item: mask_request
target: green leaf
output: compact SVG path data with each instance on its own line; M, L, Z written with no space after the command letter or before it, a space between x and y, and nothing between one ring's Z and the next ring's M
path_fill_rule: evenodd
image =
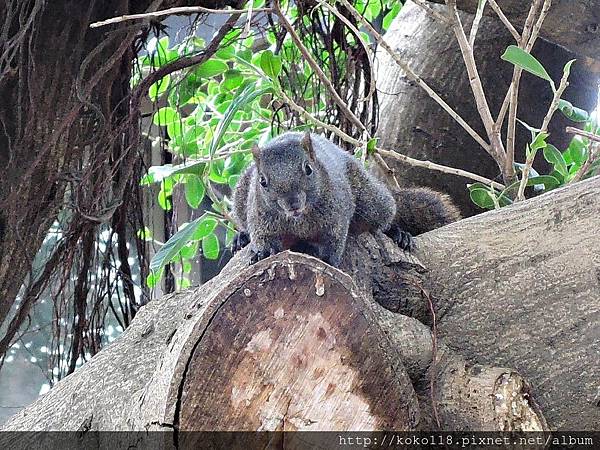
M540 62L533 56L517 46L510 45L501 57L502 59L512 63L513 64L530 73L548 81L554 86L554 82Z
M219 49L215 54L216 57L223 60L230 60L234 58L235 54L235 50L232 45L229 45L229 46Z
M388 30L392 22L396 17L400 11L401 7L402 9L402 5L400 2L396 2L390 11L385 15L383 19L382 24L384 30Z
M586 144L578 137L574 137L571 141L566 151L565 159L569 159L575 164L579 166L583 165L587 159L588 154L588 150Z
M188 204L191 208L197 209L201 203L204 197L205 193L205 189L204 185L201 180L197 175L188 175L185 184L185 197Z
M243 76L241 71L236 69L231 69L226 71L224 75L223 83L222 84L224 88L230 91L240 86L244 80L244 76Z
M138 230L136 234L139 239L146 241L152 241L153 239L151 230L147 227L141 228L143 229Z
M548 144L546 142L547 137L548 139L549 134L547 133L543 133L539 132L535 137L530 145L531 150L534 151L545 148Z
M490 188L480 183L476 183L468 185L471 200L478 206L483 209L495 209L495 204L491 196Z
M560 182L554 177L546 175L541 175L543 176L534 177L527 179L527 186L541 185L539 184L544 185L545 190L550 190L560 186Z
M378 17L381 12L381 2L379 1L369 1L368 4L364 14L365 18L370 21Z
M158 194L157 200L159 205L163 210L167 211L171 210L172 206L170 195L165 189L161 189Z
M210 216L206 216L202 221L200 221L194 234L193 237L195 240L199 240L203 239L214 231L218 224L218 222L215 218Z
M568 61L565 65L563 71L564 75L568 78L570 76L572 65L577 61L575 59Z
M167 130L168 136L172 139L174 139L179 138L182 133L182 124L180 120L169 123L167 126Z
M219 241L217 237L214 233L211 233L202 240L202 246L203 254L206 259L213 260L217 259L219 255L220 250L220 246Z
M140 181L140 185L148 185L162 181L165 179L174 175L185 174L201 174L206 163L204 162L198 162L190 158L187 162L177 165L166 164L161 166L151 166L148 171L148 172Z
M151 272L146 278L146 283L149 288L153 288L157 285L161 278L163 273L163 272L162 268L160 271L155 272Z
M209 148L210 155L213 155L219 147L224 136L235 116L238 111L249 105L257 98L267 93L272 91L272 86L268 85L257 89L256 85L252 84L249 84L244 87L239 88L231 103L219 121L211 141ZM223 183L228 182L225 179Z
M183 156L190 156L198 154L200 152L198 144L198 140L200 142L206 133L206 129L204 127L196 125L185 128L183 135L181 144L183 147Z
M550 163L554 165L555 170L557 170L561 175L566 176L568 175L568 171L566 162L563 157L561 153L554 145L548 144L543 151L544 158Z
M548 175L557 179L561 186L565 184L566 180L568 180L570 175L567 172L567 175L564 175L559 172L555 169L551 171L552 172Z
M566 117L575 122L582 123L588 121L590 117L587 111L573 106L571 103L565 100L559 100L558 108Z
M233 175L229 176L228 180L228 184L231 189L233 190L237 184L238 181L240 176L240 175L235 174L237 175Z
M163 107L153 114L153 124L160 126L164 126L169 124L180 120L180 117L178 113L174 108L168 107Z
M367 148L367 153L368 155L372 155L375 151L376 146L377 144L378 138L371 138L367 143L366 150Z
M194 242L189 242L183 246L184 247L180 250L180 254L183 259L186 260L192 259L197 253L199 247L199 243L196 241L192 241Z
M228 222L228 226L226 229L226 246L231 246L232 243L236 233L235 232L234 228L233 230L233 225L232 223Z
M224 62L217 59L212 59L207 61L199 66L193 71L195 75L200 78L210 78L220 74L228 70L228 65Z
M182 248L191 240L199 225L206 217L206 214L191 222L176 232L159 250L153 257L149 267L152 272L159 272L178 255Z
M266 50L262 52L260 60L260 66L264 73L270 78L275 79L279 74L281 70L282 66L281 57L274 55L271 50Z
M171 76L167 75L160 80L150 86L149 91L149 96L152 101L156 101L164 92L166 92L170 84Z

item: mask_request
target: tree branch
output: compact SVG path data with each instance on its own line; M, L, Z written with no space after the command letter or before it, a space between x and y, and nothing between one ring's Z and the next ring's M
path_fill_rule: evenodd
M491 7L496 13L499 18L512 35L517 43L517 44L521 44L521 37L515 28L510 21L503 12L499 5L497 4L496 0L487 0Z
M376 41L394 60L402 69L410 80L414 82L420 87L437 103L487 152L492 152L491 147L461 116L451 107L423 80L414 72L410 66L404 62L398 53L391 48L383 38L357 10L346 0L337 0L343 4L359 23L361 23Z
M500 134L495 132L494 122L478 71L474 57L473 49L469 43L464 31L457 8L456 0L445 0L453 19L453 23L452 28L457 39L469 78L469 82L472 90L477 107L478 112L482 120L491 144L490 148L488 152L495 160L502 172L504 171L505 150L499 135Z
M274 11L279 18L279 21L289 34L303 56L330 93L334 101L343 112L344 114L361 132L367 130L360 120L348 107L344 101L339 95L330 80L326 75L307 49L288 20L285 15L281 10L277 0L274 3Z
M90 28L95 28L104 26L115 23L134 20L155 18L170 15L204 13L211 14L239 15L248 13L250 9L212 9L199 6L191 6L187 7L176 7L164 10L137 14L118 16L102 21L95 22L90 24ZM272 8L254 8L250 11L257 12L271 12Z
M506 157L505 161L504 172L507 176L506 182L512 181L515 175L514 166L515 141L516 137L516 123L518 107L518 99L522 69L515 66L513 70L513 76L510 88L510 95L507 95L505 102L510 102L508 122L508 130L506 144ZM532 29L537 11L543 0L534 0L527 16L522 35L519 41L519 47L523 49L529 45ZM501 121L497 128L501 129ZM501 110L505 109L504 103Z
M547 133L548 127L551 120L558 107L559 102L562 95L569 84L568 80L569 72L565 70L559 86L554 93L553 99L543 122L540 133ZM522 175L516 200L520 201L525 199L524 194L531 168L537 152L536 150L532 150L526 160L525 166L522 172Z

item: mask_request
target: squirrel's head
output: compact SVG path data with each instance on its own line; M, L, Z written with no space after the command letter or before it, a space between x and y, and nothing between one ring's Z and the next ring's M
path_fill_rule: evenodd
M289 218L300 218L319 195L319 163L316 158L310 133L286 133L272 140L263 147L254 146L252 151L257 171L257 189L260 190L262 199L268 204L279 209Z

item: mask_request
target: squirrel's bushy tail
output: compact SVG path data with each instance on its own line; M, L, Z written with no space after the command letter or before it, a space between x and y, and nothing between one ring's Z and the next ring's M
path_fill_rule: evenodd
M418 235L432 230L456 221L461 219L461 214L448 195L423 187L417 188L408 188L392 189L392 193L396 201L396 213L394 224L404 231L408 232L412 235Z

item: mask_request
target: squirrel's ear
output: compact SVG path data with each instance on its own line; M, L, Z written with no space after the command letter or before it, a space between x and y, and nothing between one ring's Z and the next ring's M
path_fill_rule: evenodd
M261 150L258 144L254 144L251 151L253 156L254 161L257 163L259 162Z
M314 159L314 150L311 138L310 132L306 131L302 139L301 144L303 148L308 155L311 160Z

